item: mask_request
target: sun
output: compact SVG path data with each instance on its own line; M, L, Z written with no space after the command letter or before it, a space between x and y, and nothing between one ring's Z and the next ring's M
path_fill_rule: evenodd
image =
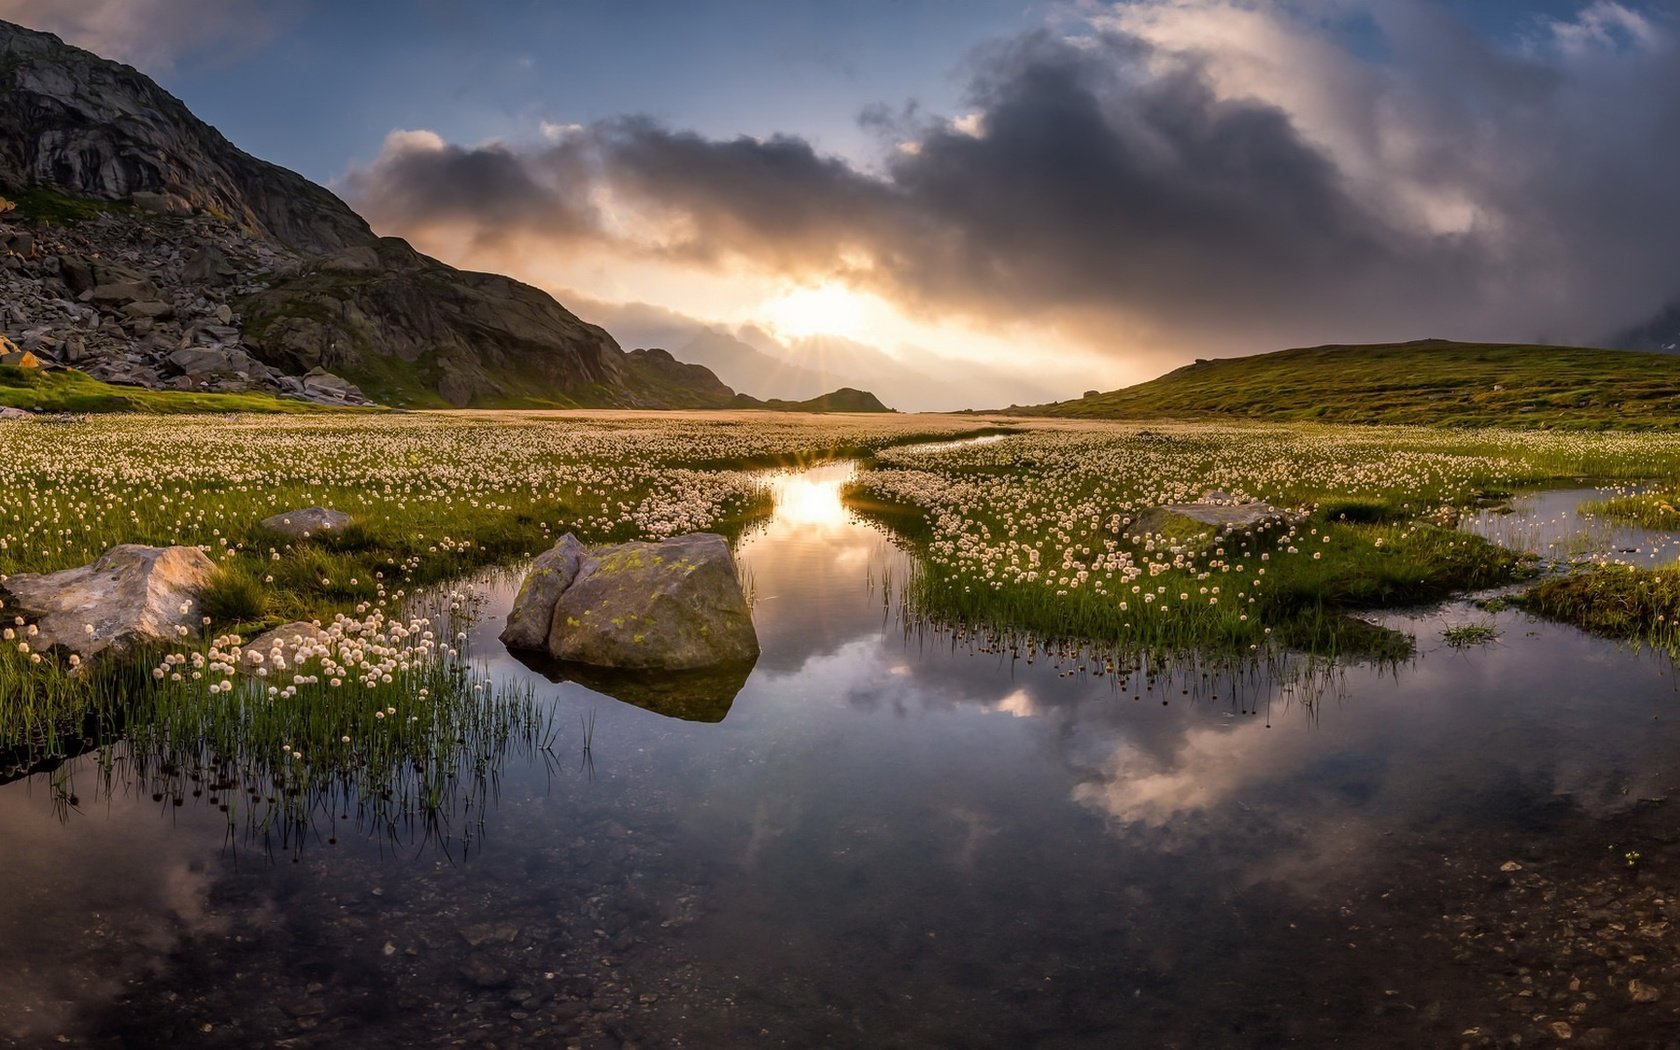
M858 337L866 330L871 303L868 298L841 284L825 282L820 284L795 287L764 303L761 309L762 318L781 337L802 338L819 335Z

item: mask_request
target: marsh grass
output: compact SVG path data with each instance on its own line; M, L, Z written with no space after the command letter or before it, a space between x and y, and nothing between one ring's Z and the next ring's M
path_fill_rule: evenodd
M1680 500L1680 492L1666 487L1656 491L1616 496L1585 503L1580 508L1581 512L1618 524L1637 526L1653 530L1680 531L1680 510L1675 506Z
M309 658L276 678L229 672L228 654L239 652L237 639L226 635L167 655L143 687L129 665L119 705L98 708L80 723L83 735L45 742L60 757L97 749L97 783L90 786L56 773L52 789L71 812L78 798L138 794L167 809L188 804L213 806L225 814L231 839L295 852L311 839L332 838L348 830L393 842L428 842L447 850L471 846L506 759L550 753L558 736L552 712L528 687L499 687L450 641L434 641L437 632L463 641L472 610L456 595L431 598L434 616L410 620L407 629L377 616L362 623L338 622L344 640L332 649L338 658L354 660L357 653L375 652L385 672L360 681L338 670L328 679L324 658ZM100 693L84 682L64 695L76 701ZM38 673L31 679L44 685L65 680ZM33 769L57 766L36 757ZM23 715L12 705L5 705L14 721ZM72 704L66 713L87 715Z
M903 589L906 606L935 622L974 628L1031 631L1044 638L1078 638L1151 652L1197 649L1233 653L1283 646L1311 652L1396 655L1400 641L1358 617L1362 611L1429 604L1462 592L1509 584L1538 575L1540 558L1460 531L1457 523L1471 509L1508 504L1513 491L1592 478L1628 481L1680 472L1680 443L1668 436L1340 427L1170 424L1044 429L987 445L912 456L887 450L845 490L852 512L889 530L918 553L918 569ZM1286 521L1248 532L1222 532L1191 520L1151 515L1143 535L1132 526L1150 507L1189 502L1215 487L1285 509Z
M1466 623L1447 626L1441 632L1442 641L1449 647L1455 649L1464 649L1490 644L1498 639L1500 632L1496 625L1489 623Z
M104 664L77 674L49 653L38 662L15 650L15 644L0 644L0 783L14 780L34 770L53 767L120 734L127 700L147 689L146 677L138 663Z
M1565 575L1546 578L1527 591L1512 598L1512 603L1531 613L1571 624L1598 635L1630 641L1680 656L1680 568L1641 568L1618 565L1599 565Z

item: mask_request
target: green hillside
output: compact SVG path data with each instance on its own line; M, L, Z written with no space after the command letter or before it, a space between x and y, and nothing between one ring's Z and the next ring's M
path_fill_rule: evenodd
M1145 383L1076 400L1009 410L1011 414L1081 418L1240 418L1362 423L1609 429L1639 429L1680 425L1680 356L1616 350L1509 344L1476 344L1432 340L1408 343L1302 348L1240 358L1200 361Z
M157 414L245 412L290 414L375 411L370 409L340 408L274 397L266 394L224 394L165 391L110 385L74 370L27 369L0 364L0 407L20 408L31 411L61 413L137 412Z

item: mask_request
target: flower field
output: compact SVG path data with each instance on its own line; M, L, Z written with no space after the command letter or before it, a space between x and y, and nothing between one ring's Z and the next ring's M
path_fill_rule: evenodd
M849 492L853 507L911 536L924 556L906 592L911 607L938 621L1017 629L1048 638L1094 639L1125 650L1250 652L1277 645L1327 652L1387 646L1348 612L1436 600L1450 593L1513 581L1522 572L1521 556L1454 529L1459 510L1519 488L1585 479L1672 479L1680 469L1680 439L1670 436L1288 425L1158 424L1046 427L998 441L933 451L889 449ZM1140 536L1131 527L1147 508L1195 501L1210 490L1274 505L1287 513L1273 528L1228 535L1184 519Z
M480 785L508 746L541 749L555 732L525 696L504 693L476 673L449 620L470 614L470 596L449 593L447 581L536 554L568 530L588 542L664 537L700 529L736 534L770 509L764 467L857 456L864 466L846 496L853 511L893 529L920 555L901 595L912 617L1034 643L1091 643L1112 653L1272 660L1287 654L1403 656L1410 643L1351 614L1519 580L1534 561L1456 529L1458 514L1526 487L1594 480L1655 483L1602 511L1644 520L1669 514L1680 473L1680 436L1321 426L1033 422L1005 433L964 417L811 417L722 414L455 413L342 416L112 416L0 422L0 575L81 566L118 543L201 546L215 562L201 634L135 664L86 669L31 649L31 625L7 609L0 655L0 776L122 735L167 804L193 781L251 826L295 826L317 807L409 820L450 808L462 785ZM1671 647L1680 592L1671 569L1621 571L1543 582L1531 607L1557 618ZM1196 502L1215 489L1228 504L1262 501L1277 511L1259 527L1228 532L1152 508ZM263 517L316 504L351 514L351 527L297 541L264 531ZM290 659L246 649L259 630L290 620L316 620L326 636ZM941 441L993 431L986 441ZM422 593L444 606L417 610Z

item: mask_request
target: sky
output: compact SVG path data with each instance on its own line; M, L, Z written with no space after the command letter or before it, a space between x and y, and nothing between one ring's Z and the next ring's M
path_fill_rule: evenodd
M385 232L456 265L505 272L543 287L632 346L710 329L797 364L838 345L898 408L984 407L1068 397L1143 380L1193 360L1313 344L1428 338L1601 344L1680 296L1680 0L1045 0L357 0L0 0L0 17L50 31L149 73L243 148L330 186Z

